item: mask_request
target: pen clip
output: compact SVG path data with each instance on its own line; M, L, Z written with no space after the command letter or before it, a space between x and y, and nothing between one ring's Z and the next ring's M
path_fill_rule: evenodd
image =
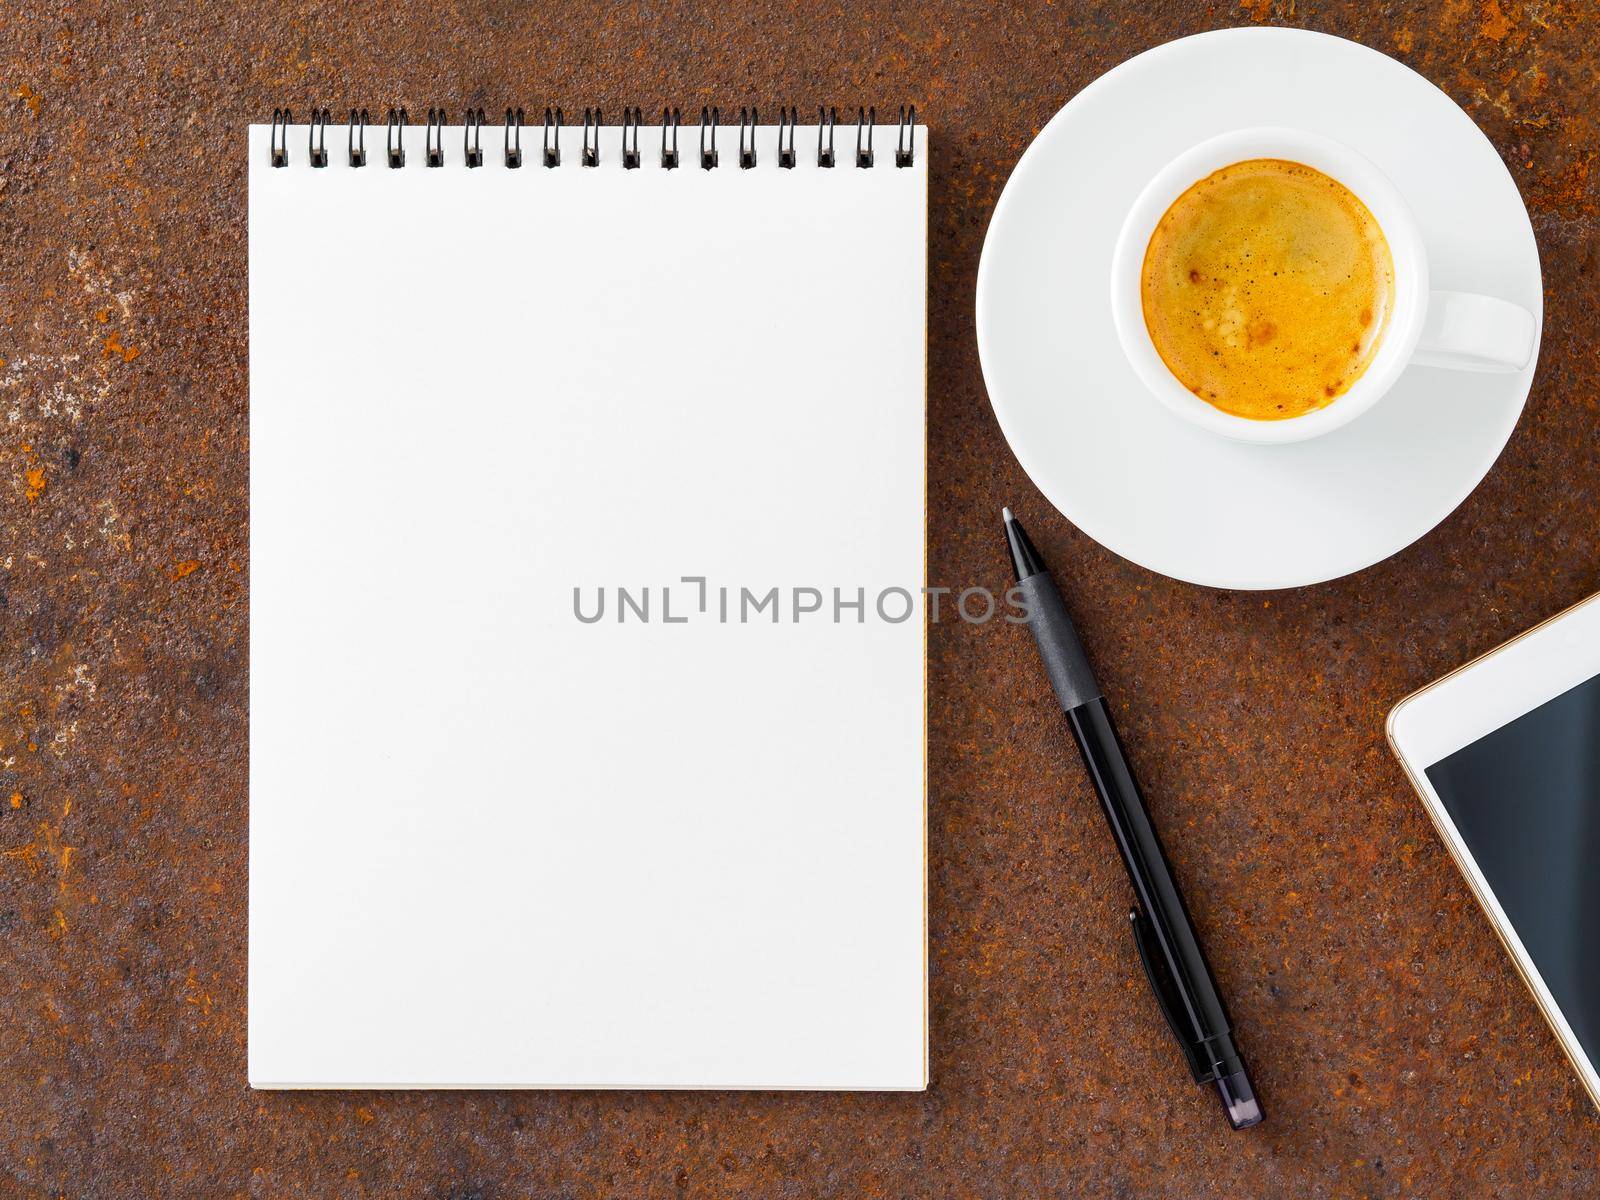
M1192 1037L1185 1032L1180 1000L1152 924L1141 909L1135 908L1128 915L1141 962L1164 1017L1184 1054L1196 1083L1211 1082L1215 1077L1214 1071L1204 1062Z

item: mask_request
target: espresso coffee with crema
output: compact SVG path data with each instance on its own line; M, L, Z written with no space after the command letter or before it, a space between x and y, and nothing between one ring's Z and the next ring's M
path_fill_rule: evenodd
M1143 315L1156 350L1177 379L1197 396L1225 412L1254 420L1294 418L1329 404L1355 384L1377 355L1394 302L1394 267L1383 230L1360 199L1338 181L1308 165L1280 159L1252 159L1224 167L1189 187L1169 208L1152 234L1143 263L1141 285Z

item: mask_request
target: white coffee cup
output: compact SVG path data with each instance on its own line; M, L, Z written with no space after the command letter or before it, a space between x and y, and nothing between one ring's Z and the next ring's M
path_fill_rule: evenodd
M1413 214L1396 187L1374 164L1350 148L1325 136L1288 128L1262 127L1234 131L1206 140L1173 160L1146 185L1125 219L1114 250L1111 277L1112 314L1120 343L1139 378L1171 411L1194 424L1232 439L1257 443L1286 443L1304 440L1339 428L1372 407L1411 364L1475 371L1514 372L1526 368L1535 347L1535 320L1527 310L1508 301L1476 294L1430 290L1427 252ZM1321 408L1290 418L1261 421L1229 414L1197 397L1174 376L1155 348L1144 318L1141 294L1142 267L1150 239L1166 211L1191 185L1229 164L1262 157L1301 162L1337 180L1363 201L1385 235L1393 260L1395 295L1387 330L1371 364L1345 392Z

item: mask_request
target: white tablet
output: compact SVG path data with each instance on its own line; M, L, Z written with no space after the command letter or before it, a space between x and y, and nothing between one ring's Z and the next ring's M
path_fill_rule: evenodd
M1521 972L1596 1104L1600 1105L1600 833L1600 600L1597 594L1403 700L1388 717L1388 737L1449 849Z

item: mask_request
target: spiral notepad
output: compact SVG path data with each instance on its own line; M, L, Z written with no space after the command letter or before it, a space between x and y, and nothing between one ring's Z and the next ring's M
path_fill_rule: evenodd
M921 1088L927 1082L924 853L924 423L927 136L911 111L881 125L869 109L760 123L754 111L566 116L485 113L275 116L249 130L251 595L249 1075L257 1087Z

